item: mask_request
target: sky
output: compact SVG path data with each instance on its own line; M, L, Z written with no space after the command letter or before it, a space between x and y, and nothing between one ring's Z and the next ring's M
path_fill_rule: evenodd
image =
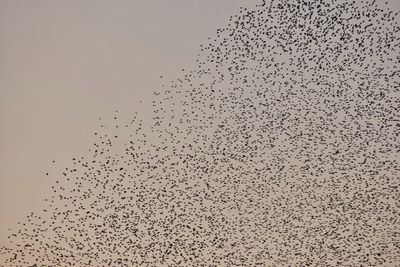
M261 0L137 0L133 1L123 0L110 1L102 0L73 1L65 0L54 1L50 0L22 1L0 0L0 246L6 242L9 230L25 219L30 212L40 211L45 198L52 195L52 185L65 167L71 166L72 159L89 155L88 149L92 147L95 133L101 125L111 128L113 118L117 112L119 118L129 119L138 111L141 118L149 121L152 117L152 104L154 91L162 89L164 85L181 77L183 69L196 68L195 59L201 49L201 45L216 34L216 29L227 25L229 16L236 14L241 6L251 7L260 4ZM400 1L390 0L389 7L395 11L400 11Z
M1 0L0 5L0 198L0 240L5 240L9 228L25 218L28 212L39 209L45 196L50 192L50 185L57 176L44 174L68 166L72 158L86 153L92 142L93 134L99 125L99 116L111 118L115 109L129 117L135 111L141 112L143 116L150 113L150 98L166 79L172 80L178 76L182 68L191 68L202 43L215 33L216 28L227 23L229 17L238 10L243 1L223 0L186 1L181 0L119 1L52 1L48 0L28 1L13 1ZM246 5L258 4L258 1L246 1Z

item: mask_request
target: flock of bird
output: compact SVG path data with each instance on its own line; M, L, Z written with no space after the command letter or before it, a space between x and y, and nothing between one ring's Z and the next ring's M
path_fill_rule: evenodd
M167 83L153 95L154 119L146 123L136 117L126 123L116 114L108 128L101 127L95 135L95 143L88 156L74 158L70 166L61 173L54 184L52 196L45 200L43 211L29 214L10 234L8 243L0 248L0 266L278 266L400 266L400 167L399 163L400 105L400 29L396 21L398 15L382 3L373 1L271 0L250 8L242 8L201 47L192 70L183 70L180 78Z

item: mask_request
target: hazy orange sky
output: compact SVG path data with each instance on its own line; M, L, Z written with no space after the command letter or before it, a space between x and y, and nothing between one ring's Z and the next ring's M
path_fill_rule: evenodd
M7 228L11 228L31 211L39 209L45 197L49 194L51 181L57 178L53 175L45 176L46 172L68 167L72 157L84 154L92 143L93 132L98 128L98 116L111 117L115 109L128 116L137 111L150 111L150 106L147 101L156 88L161 88L161 74L168 80L176 78L181 69L191 67L202 43L215 33L216 28L227 23L229 16L235 13L243 2L236 0L196 0L106 1L53 1L49 0L27 1L9 1L1 0L0 5L0 213L0 240L6 240ZM253 5L260 1L246 1L246 5ZM140 106L139 99L145 100Z
M227 24L230 15L236 14L240 6L254 6L262 1L256 0L147 0L137 1L119 0L115 1L101 0L75 1L63 0L56 1L50 0L20 1L0 0L0 235L0 246L7 240L8 228L12 228L29 213L40 209L44 199L51 194L51 186L61 169L70 166L72 158L84 155L92 145L93 135L99 126L99 117L106 121L118 110L121 117L127 118L138 110L143 118L150 117L152 96L155 89L160 89L162 84L178 78L182 68L189 69L195 66L194 61L202 43L215 34L216 29ZM400 0L390 0L389 7L396 11L400 10Z

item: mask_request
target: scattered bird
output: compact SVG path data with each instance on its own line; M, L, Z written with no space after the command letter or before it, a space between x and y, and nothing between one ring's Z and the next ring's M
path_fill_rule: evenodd
M394 266L400 263L399 229L399 114L399 45L398 14L373 1L276 0L249 8L242 8L200 48L195 68L182 70L180 78L166 84L153 94L153 119L147 123L135 117L126 123L115 114L109 125L96 131L94 144L87 156L74 158L70 166L61 171L53 187L52 196L46 199L43 212L31 213L11 231L8 244L0 248L0 266Z

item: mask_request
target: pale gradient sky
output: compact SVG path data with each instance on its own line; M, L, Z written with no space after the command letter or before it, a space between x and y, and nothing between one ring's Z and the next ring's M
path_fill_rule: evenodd
M111 118L115 109L125 118L138 110L142 115L151 114L150 98L154 90L160 88L163 82L177 78L182 68L192 68L201 44L219 28L227 23L229 16L235 14L241 5L250 7L262 1L256 0L138 0L133 1L123 0L112 1L104 0L40 0L30 1L0 0L0 246L6 240L8 229L13 227L32 211L40 210L44 197L51 195L51 186L61 169L70 166L72 158L85 154L92 144L93 134L99 126L98 117ZM400 0L389 0L389 6L396 11L400 10ZM47 171L52 175L46 176Z
M72 157L84 154L92 143L93 133L98 126L98 116L111 117L115 109L128 115L136 111L144 112L151 110L147 101L154 90L161 86L160 74L170 80L176 78L181 69L191 67L201 44L221 26L226 24L230 15L236 12L243 1L235 0L195 0L97 1L42 0L28 1L0 0L0 196L0 240L5 241L8 228L12 228L31 211L39 210L44 198L50 194L51 182L58 177L54 175L45 176L45 172L68 167ZM250 7L260 1L245 1ZM139 104L138 99L143 99L143 105Z

